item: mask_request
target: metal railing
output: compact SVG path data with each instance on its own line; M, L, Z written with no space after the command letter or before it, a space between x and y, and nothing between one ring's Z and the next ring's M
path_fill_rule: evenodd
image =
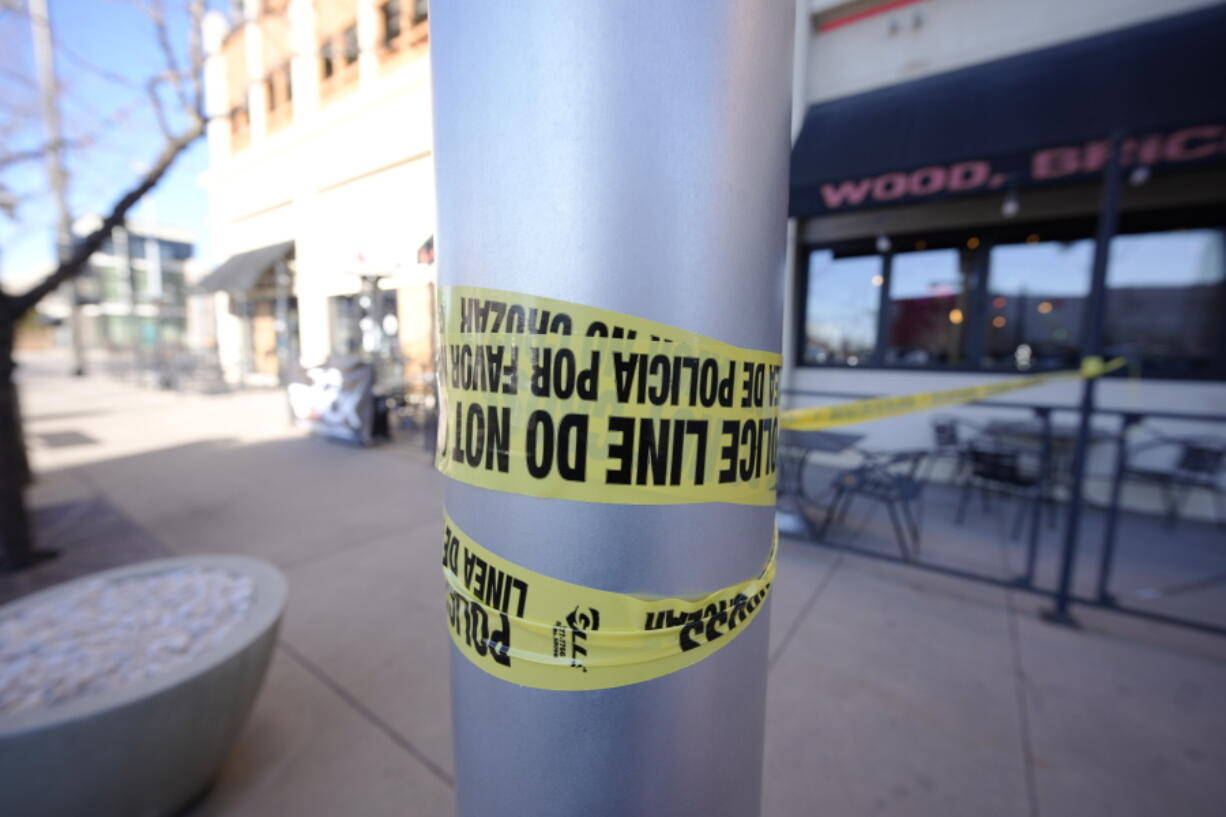
M141 350L124 349L110 352L103 360L103 368L112 377L146 387L203 393L216 393L229 390L215 352L184 349L169 349Z
M1226 607L1221 621L1207 621L1124 604L1111 586L1117 555L1123 487L1130 472L1131 435L1146 419L1226 424L1226 415L1201 412L1109 408L1095 407L1090 415L1119 418L1114 433L1100 436L1097 441L1113 443L1114 456L1110 473L1109 494L1105 505L1098 505L1106 515L1092 595L1080 595L1072 589L1078 553L1084 542L1074 515L1071 552L1063 553L1057 587L1041 587L1035 580L1039 554L1040 521L1046 501L1033 502L1023 572L1011 578L990 575L955 566L899 557L890 553L825 541L819 544L873 558L904 564L923 570L1004 587L1051 598L1059 611L1073 605L1101 608L1128 615L1226 636ZM1040 496L1052 501L1059 501L1053 486L1053 414L1062 412L1078 416L1082 408L1077 405L996 400L985 400L962 404L969 407L1029 412L1039 422L1038 478L1050 483L1039 487ZM870 399L889 395L823 390L783 389L783 395L794 403L797 397L847 400ZM1220 575L1187 584L1191 588L1226 579L1226 568ZM1064 512L1075 515L1081 508L1069 505ZM1224 530L1222 554L1226 564L1226 534ZM1078 503L1093 504L1073 491ZM1185 438L1173 438L1164 442L1180 444Z

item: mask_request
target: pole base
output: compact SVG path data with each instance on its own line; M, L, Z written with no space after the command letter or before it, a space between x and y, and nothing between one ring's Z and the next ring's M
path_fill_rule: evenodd
M15 560L0 557L0 573L17 573L58 557L59 551L47 549L38 549L30 552Z
M1072 629L1080 629L1080 625L1076 618L1066 610L1061 610L1058 608L1050 608L1040 612L1040 618L1048 623L1066 627Z

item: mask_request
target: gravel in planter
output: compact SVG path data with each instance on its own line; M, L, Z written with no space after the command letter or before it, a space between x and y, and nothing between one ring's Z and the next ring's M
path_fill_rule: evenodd
M255 582L249 577L223 569L187 567L119 579L87 581L78 588L10 614L0 613L0 715L54 706L85 696L152 678L182 664L218 642L247 615L255 598Z

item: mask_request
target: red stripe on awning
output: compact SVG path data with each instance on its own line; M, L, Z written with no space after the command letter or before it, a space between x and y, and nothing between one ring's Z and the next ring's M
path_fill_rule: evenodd
M819 25L819 32L828 32L847 25L892 11L896 9L917 3L923 0L890 0L877 6L830 20Z

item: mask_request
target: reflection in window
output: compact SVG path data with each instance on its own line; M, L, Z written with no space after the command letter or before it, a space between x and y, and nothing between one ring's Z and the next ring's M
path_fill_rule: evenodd
M191 258L193 254L193 246L189 243L167 240L161 240L159 244L160 257L163 262L167 262L182 261Z
M361 347L361 330L358 324L361 316L357 296L335 296L331 299L332 343L332 354L344 356L359 354Z
M991 249L985 320L984 362L986 366L1019 370L1072 368L1078 364L1080 336L1085 300L1089 292L1094 243L1088 239L1070 242L1038 242L996 246Z
M1103 346L1106 355L1124 355L1141 364L1143 373L1161 373L1168 376L1199 376L1221 371L1222 330L1221 320L1226 311L1226 254L1222 230L1202 229L1118 236L1113 240L1109 260Z
M346 66L356 63L359 57L359 44L356 23L343 31L342 36L344 62Z
M97 280L96 286L101 299L109 301L126 301L129 293L129 285L125 275L118 267L111 265L93 264L93 270Z
M331 41L328 41L322 44L319 52L321 69L321 78L325 80L330 79L335 72L334 51Z
M882 283L882 258L876 255L842 258L836 258L828 249L810 252L806 314L806 335L803 355L805 363L860 365L868 363L875 347L880 287Z
M383 25L383 43L385 47L392 47L401 34L402 26L402 15L401 0L388 0L381 7L381 13Z
M169 303L181 304L185 296L185 286L183 273L179 272L163 269L161 275L162 300Z
M969 289L969 256L963 257L957 249L943 249L900 253L893 256L890 280L890 302L887 363L898 365L954 365L962 362L963 339L967 312L966 294Z

